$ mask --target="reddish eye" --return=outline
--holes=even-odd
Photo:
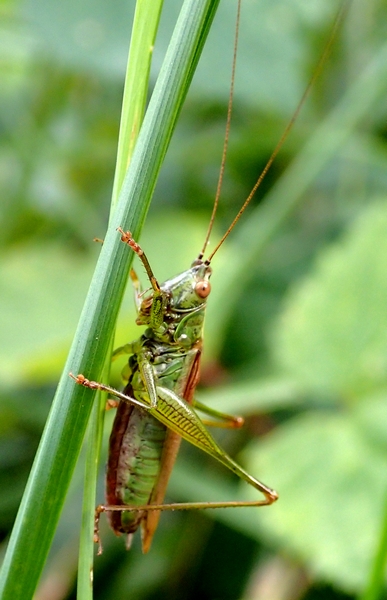
[[[201,298],[206,298],[209,294],[211,290],[211,285],[209,281],[207,280],[203,280],[196,283],[195,287],[195,291],[197,295]]]

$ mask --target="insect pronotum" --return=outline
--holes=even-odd
[[[136,274],[131,272],[138,315],[136,324],[148,326],[144,333],[136,340],[116,350],[113,355],[130,354],[129,362],[125,372],[126,386],[122,393],[107,385],[89,380],[83,375],[72,376],[79,385],[107,392],[120,400],[111,433],[106,482],[106,504],[96,508],[95,539],[99,544],[99,520],[101,512],[107,512],[111,526],[117,534],[127,533],[129,546],[132,535],[141,524],[143,551],[149,550],[161,510],[258,506],[270,505],[278,499],[278,493],[248,473],[223,451],[211,435],[196,410],[210,416],[223,426],[240,427],[244,419],[220,413],[199,403],[194,396],[199,377],[204,318],[207,300],[210,293],[211,261],[247,207],[287,136],[330,49],[340,17],[336,19],[332,33],[313,76],[293,116],[254,187],[228,229],[208,258],[204,258],[220,194],[230,125],[240,10],[239,0],[227,124],[219,180],[212,214],[202,250],[189,269],[163,283],[159,284],[141,247],[129,233],[120,228],[121,239],[141,259],[152,288],[142,293]],[[169,478],[182,437],[213,457],[262,494],[260,499],[252,501],[164,504],[163,500]]]

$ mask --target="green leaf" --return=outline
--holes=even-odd
[[[325,580],[351,592],[364,587],[378,535],[387,484],[386,455],[376,451],[374,446],[363,434],[356,421],[346,414],[329,414],[319,413],[300,416],[280,427],[260,444],[252,444],[245,455],[247,467],[250,472],[259,473],[260,478],[279,492],[279,501],[273,506],[254,514],[258,530],[264,529],[267,539],[299,558],[318,579]],[[387,427],[387,416],[382,420]]]
[[[311,274],[289,292],[285,310],[277,322],[273,337],[273,352],[282,371],[286,371],[312,399],[311,406],[329,396],[331,409],[343,407],[343,412],[330,413],[315,409],[308,414],[299,416],[280,426],[260,444],[253,443],[246,454],[248,469],[279,491],[280,499],[274,507],[259,514],[257,520],[265,529],[269,537],[298,556],[317,577],[351,591],[365,587],[378,538],[387,486],[385,431],[387,427],[387,413],[386,409],[387,385],[386,359],[387,353],[387,284],[385,275],[387,266],[387,205],[384,200],[365,209],[342,239],[322,251]]]
[[[3,258],[0,268],[0,308],[3,320],[0,332],[0,379],[8,385],[15,384],[21,385],[25,382],[55,381],[60,374],[79,315],[93,268],[94,258],[74,257],[71,251],[67,251],[58,244],[18,247]]]
[[[357,398],[387,383],[387,279],[385,275],[387,268],[387,203],[381,202],[365,210],[344,238],[321,253],[314,272],[289,294],[286,308],[277,325],[273,346],[279,365],[292,375],[302,386],[320,395],[328,394],[345,399]]]

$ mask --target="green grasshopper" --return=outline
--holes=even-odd
[[[143,251],[129,233],[120,229],[121,238],[141,259],[152,286],[149,292],[142,294],[137,277],[132,270],[131,276],[136,289],[137,324],[149,326],[139,339],[116,350],[113,358],[124,353],[131,354],[125,373],[128,383],[122,393],[106,385],[88,380],[82,375],[72,376],[77,383],[89,388],[102,390],[120,399],[111,434],[106,481],[107,504],[97,508],[95,540],[99,542],[98,525],[100,512],[108,511],[111,527],[118,534],[125,533],[129,535],[128,546],[132,535],[141,523],[143,551],[148,551],[157,525],[160,509],[218,508],[233,506],[261,506],[271,504],[279,497],[276,492],[250,475],[222,450],[210,434],[194,408],[226,422],[226,426],[241,427],[243,419],[214,411],[195,400],[194,395],[198,380],[202,345],[204,319],[207,300],[211,290],[210,281],[211,272],[210,259],[196,258],[190,269],[159,285]],[[264,495],[264,499],[249,502],[188,503],[167,505],[162,503],[168,481],[182,437],[216,459]]]
[[[194,396],[199,377],[205,311],[210,290],[211,260],[245,210],[283,143],[329,51],[340,16],[339,15],[318,66],[290,122],[253,189],[232,223],[208,259],[203,258],[210,234],[219,197],[229,131],[235,64],[235,51],[225,140],[218,188],[208,231],[202,251],[188,270],[163,283],[159,284],[142,249],[129,233],[119,228],[121,239],[135,252],[144,265],[151,287],[148,291],[142,293],[137,276],[131,271],[138,316],[135,323],[148,326],[140,338],[114,351],[113,359],[122,354],[131,355],[123,374],[127,384],[122,393],[105,384],[89,380],[83,375],[72,376],[79,385],[107,392],[120,400],[111,433],[106,481],[106,504],[96,508],[95,541],[99,543],[99,520],[101,512],[107,512],[111,527],[117,535],[128,534],[128,548],[133,534],[141,524],[143,552],[149,550],[158,522],[160,511],[166,510],[214,508],[270,505],[278,499],[277,492],[250,475],[221,448],[210,434],[196,410],[211,416],[219,426],[240,427],[244,419],[217,412],[199,403]],[[262,494],[263,498],[255,501],[229,502],[201,502],[174,504],[163,504],[167,485],[182,438],[209,454]]]

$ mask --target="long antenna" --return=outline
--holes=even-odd
[[[344,13],[350,1],[342,3],[336,17],[328,40],[321,55],[316,68],[295,110],[282,135],[259,177],[244,203],[229,227],[215,248],[206,260],[206,264],[210,264],[213,257],[235,226],[251,201],[283,145],[291,130],[310,91],[321,72],[323,66],[330,52],[335,39],[337,30],[342,19]]]
[[[203,247],[198,257],[198,261],[202,259],[209,241],[212,230],[221,192],[222,185],[227,153],[231,121],[233,101],[234,91],[235,77],[237,54],[239,33],[241,6],[241,0],[238,0],[235,31],[234,46],[230,87],[228,103],[226,126],[223,147],[221,163],[216,193],[211,216]]]

